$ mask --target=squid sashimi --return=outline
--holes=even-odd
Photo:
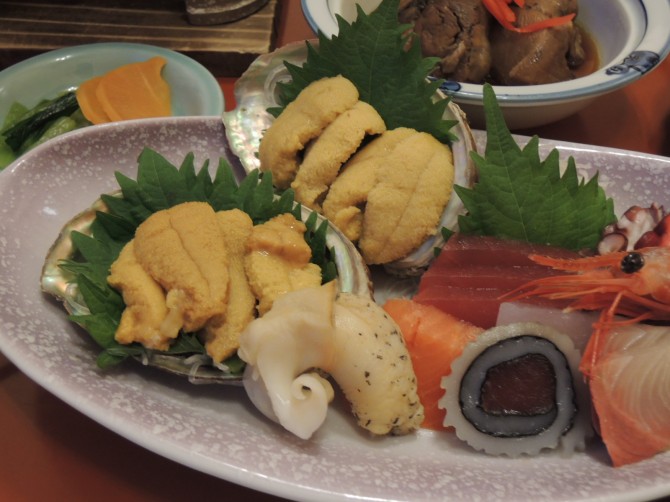
[[[529,281],[543,277],[560,274],[547,266],[540,265],[529,259],[528,254],[540,253],[558,258],[574,258],[578,255],[572,251],[541,245],[502,240],[493,237],[481,236],[468,236],[457,234],[449,239],[431,266],[422,277],[414,300],[422,304],[434,306],[453,316],[486,329],[495,326],[498,313],[503,296]],[[533,298],[532,302],[548,304],[548,300]],[[552,303],[559,308],[566,305],[558,302]]]
[[[614,328],[608,333],[597,361],[591,371],[590,389],[599,424],[600,433],[615,467],[638,462],[670,449],[670,326],[656,326],[638,324]]]
[[[464,347],[471,341],[475,339],[482,329],[469,323],[457,319],[434,307],[420,304],[411,300],[398,298],[388,300],[383,307],[400,328],[409,351],[417,381],[417,391],[424,408],[425,417],[421,427],[436,430],[444,430],[443,420],[446,412],[438,408],[438,401],[443,393],[440,384],[442,377],[449,374],[451,361],[460,355]]]

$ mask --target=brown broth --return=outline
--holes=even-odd
[[[597,71],[600,65],[600,59],[597,46],[592,36],[581,26],[577,23],[576,27],[580,30],[582,38],[582,44],[585,54],[585,58],[583,63],[572,69],[574,74],[575,78],[583,77]]]

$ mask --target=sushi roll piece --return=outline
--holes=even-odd
[[[474,448],[489,454],[516,457],[523,455],[536,455],[545,449],[558,449],[567,454],[585,448],[586,439],[592,435],[588,389],[578,369],[581,356],[570,337],[548,326],[532,322],[520,322],[492,328],[481,333],[476,340],[467,345],[460,356],[452,362],[450,374],[442,378],[441,385],[445,392],[438,404],[446,413],[443,425],[454,427],[457,436]]]

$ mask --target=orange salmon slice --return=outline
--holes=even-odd
[[[482,332],[482,328],[460,320],[432,306],[420,304],[408,299],[389,299],[383,307],[399,326],[401,330],[410,354],[417,379],[418,394],[425,410],[425,418],[421,427],[434,430],[444,430],[443,422],[446,412],[438,408],[438,401],[445,391],[440,387],[441,378],[451,373],[451,362],[461,354],[465,346]]]

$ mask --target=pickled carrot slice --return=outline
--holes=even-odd
[[[162,71],[167,61],[163,57],[157,56],[143,62],[131,63],[117,68],[101,76],[95,77],[83,83],[77,91],[78,102],[86,118],[95,124],[106,122],[155,117],[168,116],[172,114],[170,98],[170,89],[169,85],[162,76]]]
[[[76,96],[78,104],[87,120],[94,124],[98,124],[110,122],[110,118],[104,111],[96,93],[102,77],[98,76],[90,79],[81,84],[76,91]]]

